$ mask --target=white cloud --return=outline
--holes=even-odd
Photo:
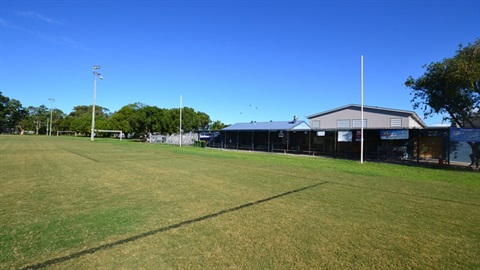
[[[5,19],[0,17],[0,27],[2,27],[14,29],[28,32],[31,32],[26,29],[16,25]]]
[[[38,13],[30,11],[18,11],[17,14],[27,18],[29,18],[42,21],[47,23],[50,24],[62,24],[62,23],[54,19],[50,18]]]
[[[47,42],[53,43],[64,46],[68,46],[77,49],[87,49],[83,45],[74,39],[67,37],[57,36],[30,30],[19,26],[1,17],[0,18],[0,27],[13,29],[25,32],[37,37]],[[35,13],[29,12],[25,12],[21,13],[17,13],[23,16],[28,17],[34,18],[50,23],[54,23],[59,24],[60,22],[50,19]]]

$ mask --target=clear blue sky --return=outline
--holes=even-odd
[[[454,55],[460,43],[467,44],[480,37],[480,0],[384,0],[331,0],[327,1],[285,0],[170,0],[68,1],[52,0],[46,1],[0,0],[0,90],[4,95],[21,101],[23,106],[50,106],[49,98],[55,98],[54,106],[69,114],[75,105],[91,105],[93,97],[92,65],[100,65],[104,80],[97,82],[97,104],[115,112],[125,105],[137,102],[168,109],[178,107],[181,94],[184,105],[206,113],[214,120],[219,120],[227,124],[250,121],[289,120],[296,114],[303,120],[306,116],[348,104],[360,104],[360,57],[364,54],[364,104],[395,109],[412,110],[410,90],[404,87],[404,83],[408,76],[418,77],[424,73],[423,65]],[[440,123],[441,116],[424,120],[429,125]]]

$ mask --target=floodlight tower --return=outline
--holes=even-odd
[[[103,79],[103,76],[95,70],[101,69],[100,68],[100,66],[96,65],[93,66],[94,84],[93,105],[92,106],[92,120],[91,137],[91,141],[94,141],[94,137],[95,121],[95,116],[96,90],[96,84],[97,76],[99,79]]]
[[[47,132],[49,137],[50,136],[51,136],[52,127],[53,113],[53,102],[55,102],[55,99],[53,98],[49,98],[50,102],[51,100],[50,115],[49,132]]]

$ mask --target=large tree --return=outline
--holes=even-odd
[[[226,125],[219,120],[216,121],[215,120],[209,128],[210,130],[217,131],[222,129],[226,127]]]
[[[480,128],[479,120],[480,116],[480,38],[473,43],[465,47],[461,45],[454,56],[450,58],[446,58],[439,62],[434,62],[428,65],[424,65],[425,73],[420,77],[415,79],[410,76],[405,83],[407,87],[412,89],[413,100],[412,100],[414,109],[419,108],[423,109],[425,116],[436,114],[446,114],[443,120],[450,120],[451,123],[459,127]],[[472,149],[471,159],[473,164],[474,158],[478,156],[480,146],[480,142],[468,142]]]
[[[0,92],[0,132],[4,131],[13,132],[19,132],[23,131],[26,123],[23,119],[28,115],[26,109],[22,107],[21,102],[15,99],[11,99],[5,96]]]
[[[79,105],[74,107],[72,112],[66,117],[65,121],[71,124],[68,129],[69,130],[88,134],[91,132],[92,110],[92,106],[83,105]],[[96,105],[95,108],[95,129],[107,129],[107,120],[110,116],[109,110],[100,106]],[[59,124],[65,129],[67,129],[64,124]]]
[[[1,91],[0,94],[0,134],[2,131],[6,126],[7,122],[6,111],[5,111],[9,98],[3,95]]]
[[[461,44],[454,57],[446,58],[439,62],[434,62],[428,65],[423,66],[426,70],[422,76],[416,79],[410,76],[405,83],[407,87],[412,89],[412,100],[414,109],[422,108],[426,117],[435,114],[446,114],[445,118],[460,127],[466,127],[479,128],[478,124],[473,120],[479,116],[480,102],[480,38],[474,43],[464,47]]]
[[[141,106],[140,102],[127,105],[123,106],[120,110],[114,113],[110,119],[110,128],[117,130],[122,130],[125,134],[134,133],[138,133],[139,128],[139,124],[137,123],[138,117],[136,117],[136,113]]]
[[[39,135],[39,130],[44,126],[49,118],[49,112],[46,106],[44,105],[38,106],[40,107],[29,106],[27,109],[29,121],[31,121],[32,125],[32,126],[35,130],[35,135]]]
[[[179,108],[169,109],[161,109],[155,106],[151,106],[141,103],[135,103],[122,107],[119,111],[114,113],[110,119],[111,126],[127,133],[134,133],[139,135],[156,132],[163,134],[179,133],[180,117],[180,113]],[[203,129],[210,123],[210,118],[206,113],[200,112],[196,112],[193,108],[185,107],[182,110],[182,131],[187,132]]]

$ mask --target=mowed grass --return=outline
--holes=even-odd
[[[0,269],[292,269],[480,269],[480,177],[478,173],[351,161],[308,157],[146,144],[106,139],[90,142],[88,138],[21,136],[0,136]]]

